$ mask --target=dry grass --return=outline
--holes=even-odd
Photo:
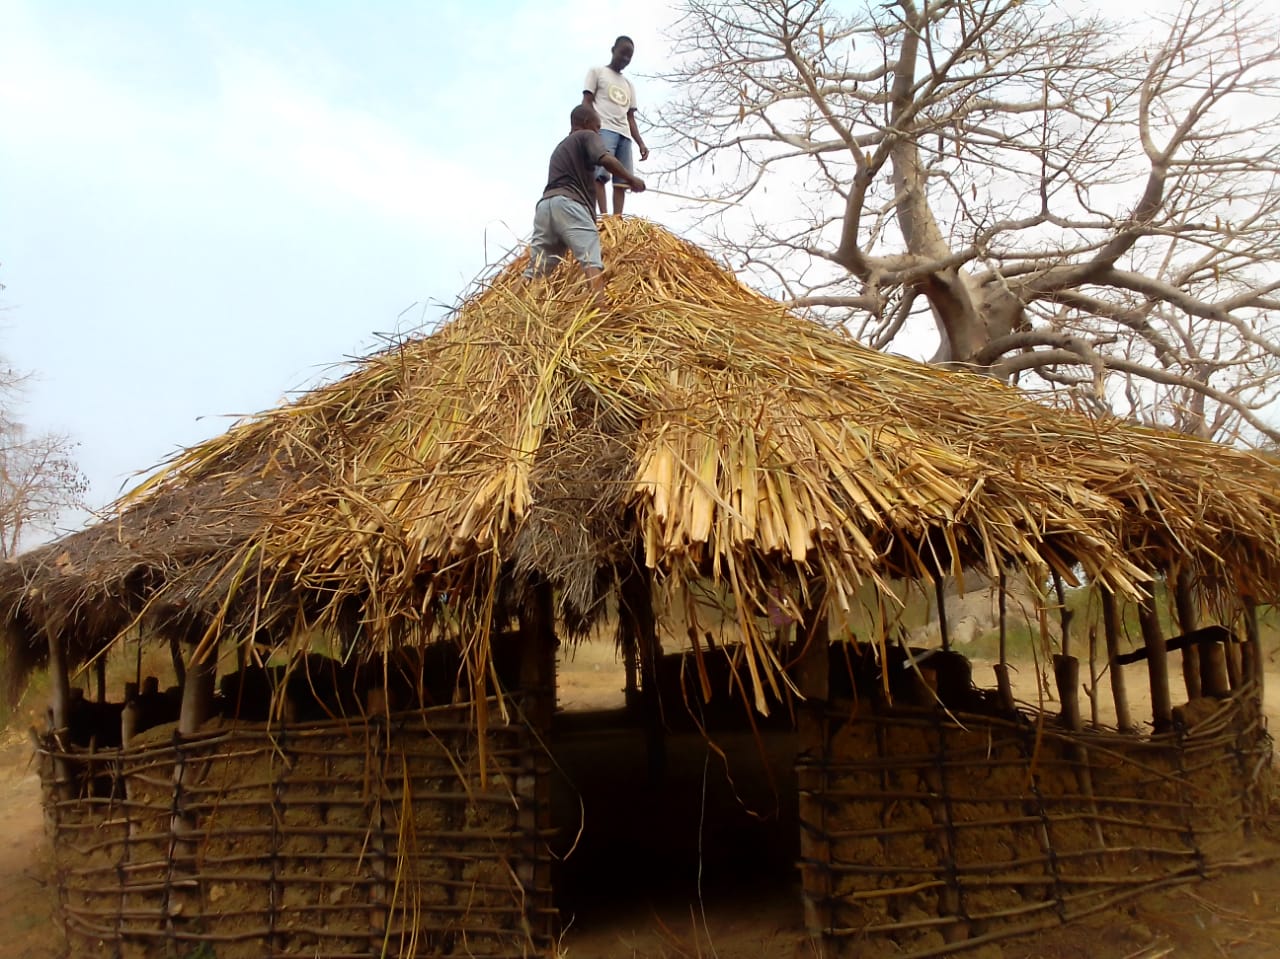
[[[611,219],[602,226],[612,304],[597,310],[574,270],[527,285],[517,258],[439,330],[369,357],[349,375],[186,451],[118,504],[112,520],[22,558],[0,573],[0,597],[18,672],[37,661],[40,632],[62,635],[81,659],[137,621],[211,647],[222,640],[282,643],[325,629],[368,652],[451,634],[464,644],[476,676],[488,671],[488,632],[518,608],[531,577],[551,580],[563,621],[585,631],[636,549],[669,587],[708,576],[733,596],[757,689],[777,664],[755,617],[770,584],[785,583],[799,606],[825,596],[841,605],[869,582],[895,602],[887,581],[1011,565],[1084,575],[1122,594],[1136,595],[1158,571],[1189,566],[1207,588],[1271,598],[1280,554],[1280,504],[1274,467],[1260,457],[1190,439],[1046,409],[989,380],[870,351],[748,289],[701,251],[646,221]]]

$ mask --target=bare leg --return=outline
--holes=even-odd
[[[607,215],[607,196],[605,183],[599,180],[595,180],[597,206],[600,216]]]
[[[605,287],[601,268],[587,266],[583,268],[591,288],[594,294],[597,307],[602,308],[607,305],[607,301],[605,297]]]
[[[614,214],[620,216],[623,211],[625,192],[625,188],[614,185],[613,192]]]

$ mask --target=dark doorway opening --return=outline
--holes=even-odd
[[[726,908],[751,909],[754,903],[800,922],[798,860],[797,786],[794,768],[795,735],[790,729],[712,731],[708,736],[692,731],[667,732],[665,770],[659,781],[650,781],[645,730],[634,714],[619,710],[560,713],[556,720],[551,750],[559,767],[553,775],[553,816],[559,835],[554,850],[565,857],[553,871],[557,903],[564,925],[587,931],[634,917],[641,922],[648,915],[703,916]]]

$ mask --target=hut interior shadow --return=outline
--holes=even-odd
[[[558,830],[555,850],[560,859],[553,873],[557,904],[564,924],[582,930],[615,922],[623,914],[671,911],[675,915],[755,901],[793,902],[799,923],[797,858],[799,854],[794,732],[787,729],[762,730],[759,740],[749,731],[712,732],[709,739],[696,731],[668,732],[665,771],[657,782],[650,779],[645,730],[623,710],[559,713],[550,746],[558,768],[552,786],[553,821]]]

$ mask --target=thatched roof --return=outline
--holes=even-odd
[[[454,623],[477,634],[514,602],[532,575],[553,582],[561,615],[577,627],[592,621],[619,568],[638,555],[668,583],[712,576],[739,598],[744,609],[778,578],[818,586],[837,600],[864,584],[965,566],[1044,565],[1068,574],[1076,566],[1120,592],[1134,592],[1154,572],[1187,566],[1243,592],[1269,598],[1280,576],[1280,473],[1260,457],[1200,441],[1047,409],[992,381],[870,351],[750,290],[701,251],[647,221],[608,219],[602,228],[612,305],[595,309],[574,270],[527,285],[514,261],[439,330],[366,358],[346,377],[241,423],[178,457],[116,506],[113,519],[23,556],[0,570],[0,601],[13,651],[58,634],[81,656],[141,618],[191,639],[296,634],[301,628],[332,627],[373,648],[425,641],[446,603]]]

